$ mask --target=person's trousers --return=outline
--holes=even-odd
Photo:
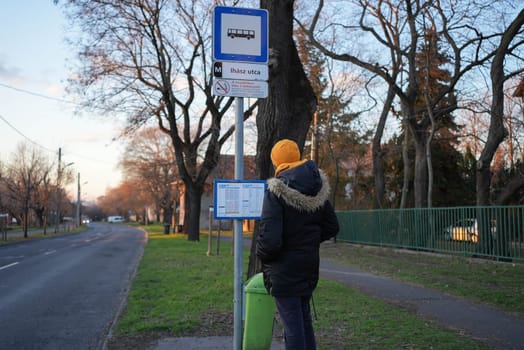
[[[285,346],[286,350],[316,350],[316,343],[311,315],[310,302],[311,296],[285,297],[281,297],[275,296],[275,302],[284,328]]]

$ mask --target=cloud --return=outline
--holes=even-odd
[[[46,87],[46,93],[53,96],[61,96],[65,95],[65,89],[63,85],[59,84],[48,84]]]
[[[19,78],[21,70],[17,67],[13,67],[8,65],[4,56],[0,55],[0,78],[9,80]]]

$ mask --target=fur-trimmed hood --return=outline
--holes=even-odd
[[[324,171],[319,169],[313,161],[308,161],[296,167],[282,172],[279,177],[267,179],[268,190],[278,197],[284,200],[286,204],[300,211],[313,212],[322,207],[328,199],[330,192],[330,186],[327,176]]]

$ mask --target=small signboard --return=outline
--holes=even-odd
[[[243,80],[247,80],[268,81],[268,66],[265,64],[255,64],[249,63],[231,62],[227,62],[217,61],[213,63],[213,74],[215,78],[232,79]]]
[[[213,210],[215,219],[259,219],[261,215],[264,193],[266,186],[266,182],[262,180],[226,180],[214,179],[214,206]]]
[[[215,6],[213,16],[213,59],[217,61],[234,61],[243,62],[268,63],[268,10],[233,7]]]
[[[213,85],[213,95],[220,96],[242,97],[261,98],[266,98],[268,95],[268,82],[264,81],[237,80],[227,79],[218,79],[214,78],[212,83]]]

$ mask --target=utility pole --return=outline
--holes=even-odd
[[[60,212],[60,198],[59,194],[60,188],[61,166],[61,148],[59,148],[58,153],[57,177],[55,193],[56,206],[55,215],[55,232],[56,234],[59,230]]]
[[[71,162],[62,167],[61,154],[62,156],[61,148],[59,148],[58,153],[58,159],[57,174],[56,187],[55,196],[56,204],[55,227],[55,233],[59,232],[60,221],[61,215],[61,201],[62,197],[61,192],[61,187],[62,173],[65,168],[74,164],[74,162]]]
[[[76,216],[76,221],[77,227],[79,227],[81,223],[80,220],[80,211],[81,201],[80,197],[81,193],[80,182],[80,173],[78,173],[77,182],[77,197]]]
[[[77,196],[76,215],[76,223],[78,227],[81,225],[81,207],[82,203],[81,198],[81,190],[80,173],[78,173],[77,182]],[[86,180],[83,184],[84,185],[88,183]]]

